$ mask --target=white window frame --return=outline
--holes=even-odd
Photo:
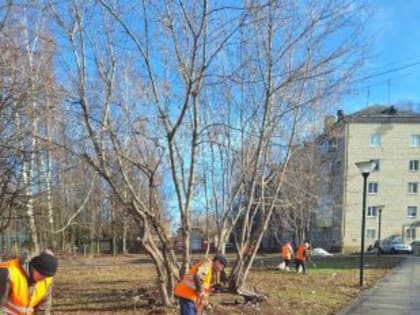
[[[376,217],[378,212],[378,211],[377,207],[373,206],[368,206],[367,211],[367,217]]]
[[[366,239],[369,240],[376,240],[376,229],[366,229]]]
[[[407,208],[407,212],[406,217],[409,218],[416,218],[417,216],[417,210],[418,210],[417,206],[408,206]]]
[[[414,134],[416,135],[411,135],[410,138],[410,146],[413,147],[420,147],[420,134]]]
[[[409,170],[414,172],[419,170],[419,160],[410,160],[409,163]]]
[[[381,135],[377,134],[372,134],[371,136],[370,134],[369,141],[369,146],[372,147],[380,147],[381,145]]]
[[[416,228],[407,228],[405,231],[405,238],[408,240],[415,240],[416,238]]]
[[[409,182],[408,185],[408,193],[411,194],[417,194],[418,192],[418,182]]]
[[[369,182],[368,185],[368,194],[373,195],[378,193],[378,183],[376,182]]]

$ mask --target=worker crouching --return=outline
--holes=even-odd
[[[51,306],[51,292],[53,277],[57,270],[58,266],[58,260],[51,251],[47,250],[34,257],[29,263],[25,263],[18,259],[11,260],[0,263],[0,295],[3,314],[22,315],[31,315],[35,313],[45,312],[43,314],[49,314]]]
[[[179,298],[180,308],[180,315],[192,315],[201,314],[204,308],[208,305],[212,282],[213,277],[218,273],[224,270],[224,268],[228,263],[226,258],[222,255],[215,255],[212,260],[207,257],[191,267],[188,272],[184,275],[182,279],[175,289],[175,296]]]

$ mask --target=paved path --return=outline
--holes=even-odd
[[[366,291],[353,303],[338,315],[357,315],[361,314],[368,315],[420,315],[420,257],[416,256],[410,256],[398,266],[392,270],[390,274],[376,284],[376,286]]]

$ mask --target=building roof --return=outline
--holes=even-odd
[[[420,113],[415,112],[413,111],[397,109],[397,108],[393,106],[373,105],[356,112],[352,114],[343,116],[343,121],[351,123],[420,123]]]

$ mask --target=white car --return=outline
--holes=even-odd
[[[386,241],[381,241],[381,243],[379,247],[380,253],[389,254],[393,254],[406,253],[410,254],[412,253],[412,249],[411,245],[400,242],[402,241],[394,240],[384,240]]]

